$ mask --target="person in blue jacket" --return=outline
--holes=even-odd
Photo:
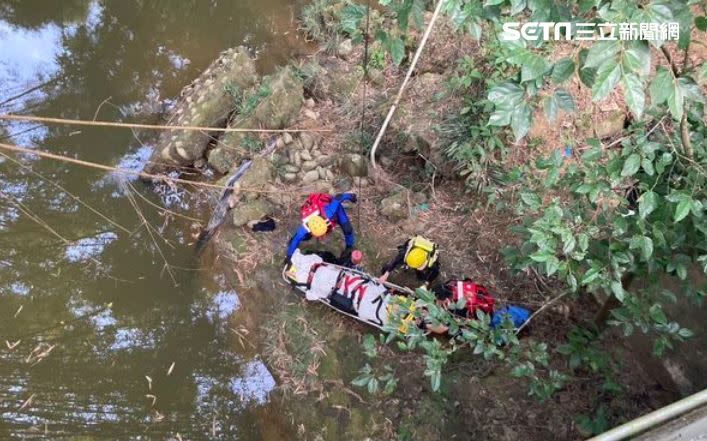
[[[301,224],[289,242],[287,253],[286,263],[289,263],[292,256],[302,242],[313,238],[322,239],[334,230],[336,225],[340,226],[344,234],[346,247],[342,255],[342,259],[349,255],[353,250],[355,243],[355,234],[343,203],[347,201],[357,203],[357,196],[353,193],[344,193],[333,196],[323,193],[315,193],[309,195],[300,211],[301,219]]]

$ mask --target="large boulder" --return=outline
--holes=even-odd
[[[248,89],[257,82],[257,74],[254,62],[243,47],[226,51],[193,82],[183,90],[174,111],[168,119],[168,124],[178,126],[197,126],[224,127],[234,106],[234,98],[226,91],[233,88]],[[162,172],[172,167],[189,166],[202,157],[208,145],[217,134],[194,131],[175,130],[162,132],[157,142],[152,156],[145,169],[149,173]]]
[[[248,191],[249,189],[258,190],[262,190],[271,183],[273,177],[274,167],[272,163],[268,158],[256,157],[248,170],[240,180],[234,186],[235,190],[244,189],[243,193],[245,200],[253,200],[259,197],[261,193]]]
[[[276,74],[264,80],[263,83],[268,85],[270,92],[268,96],[262,98],[262,100],[255,109],[254,114],[255,119],[264,127],[270,129],[283,129],[293,124],[299,113],[304,101],[303,94],[303,81],[295,75],[292,69],[288,66],[280,71]]]
[[[353,65],[335,57],[331,57],[320,60],[320,68],[316,75],[312,81],[309,92],[320,100],[333,99],[340,101],[344,101],[349,99],[363,79],[363,69],[358,65]]]
[[[339,164],[340,168],[343,172],[349,176],[354,177],[361,177],[368,176],[368,164],[367,159],[363,156],[359,154],[348,154],[343,156],[339,160]]]
[[[274,207],[269,201],[263,198],[259,198],[251,201],[238,202],[232,210],[232,216],[233,224],[237,227],[245,226],[250,222],[259,220],[274,213]]]
[[[226,132],[218,141],[215,147],[208,152],[208,162],[210,166],[220,173],[226,173],[235,167],[239,166],[245,154],[249,154],[252,146],[261,143],[256,134],[245,132]],[[230,122],[229,127],[238,128],[257,128],[258,126],[254,118],[250,117],[244,118],[240,117]]]

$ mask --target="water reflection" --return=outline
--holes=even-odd
[[[202,218],[199,195],[165,186],[156,195],[135,179],[78,168],[25,155],[0,160],[0,341],[6,347],[0,350],[0,439],[27,437],[57,438],[83,436],[105,439],[167,439],[179,433],[186,439],[258,439],[261,431],[253,410],[264,407],[279,415],[269,397],[276,382],[252,346],[241,347],[231,331],[233,316],[244,313],[243,301],[222,277],[202,271],[189,246],[191,221],[154,208],[163,205],[186,216]],[[73,0],[0,0],[0,113],[19,112],[71,118],[158,122],[180,89],[209,64],[220,51],[247,41],[266,69],[287,59],[293,52],[292,42],[277,38],[272,27],[287,28],[296,6],[284,0],[238,1],[227,0],[169,2]],[[0,140],[130,169],[140,169],[149,156],[151,135],[143,132],[0,122]]]

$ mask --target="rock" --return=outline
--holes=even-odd
[[[296,173],[285,173],[283,176],[283,181],[287,183],[291,183],[296,181],[298,177]]]
[[[624,129],[624,127],[626,116],[623,111],[617,110],[608,114],[601,120],[596,123],[595,132],[596,137],[600,139],[607,138],[620,134]]]
[[[385,84],[385,77],[384,73],[380,70],[378,69],[372,68],[368,70],[367,75],[368,80],[373,84],[377,86],[381,86]]]
[[[282,190],[272,185],[266,186],[265,198],[271,203],[276,206],[288,206],[292,204],[292,195],[289,193],[281,191]]]
[[[304,150],[300,152],[300,155],[303,161],[311,161],[314,159],[309,151],[309,150]],[[305,149],[307,148],[306,146]]]
[[[330,57],[325,59],[320,60],[321,68],[320,74],[315,77],[313,86],[311,88],[316,97],[321,100],[332,99],[335,101],[344,101],[350,98],[356,88],[363,78],[363,70],[358,66],[354,66],[335,57]]]
[[[349,59],[348,58],[351,54],[353,50],[353,46],[352,41],[351,39],[344,39],[339,45],[337,49],[337,54],[341,57],[345,59]]]
[[[195,161],[194,162],[194,167],[200,169],[206,167],[207,163],[207,162],[204,158],[200,158]]]
[[[274,208],[270,202],[262,198],[254,200],[239,203],[232,209],[232,216],[233,224],[237,227],[243,226],[250,222],[259,220],[263,217],[273,214]]]
[[[334,181],[335,177],[334,173],[330,170],[329,169],[325,169],[326,180],[329,181]]]
[[[270,86],[271,92],[269,96],[263,99],[254,111],[254,116],[265,128],[274,129],[283,129],[293,124],[298,115],[303,103],[303,82],[292,71],[289,66],[265,81],[270,81]]]
[[[301,144],[302,142],[302,147],[306,150],[312,150],[315,146],[317,142],[317,138],[314,134],[305,132],[303,132],[300,136]]]
[[[346,192],[352,189],[352,182],[351,178],[347,177],[342,177],[334,181],[334,187],[340,192]]]
[[[327,170],[319,166],[319,167],[316,168],[317,171],[321,180],[326,180],[327,178],[326,170],[327,172]]]
[[[283,138],[284,137],[278,137],[276,143],[276,148],[278,149],[282,149],[284,148],[286,144]]]
[[[273,174],[273,165],[270,160],[262,157],[255,157],[249,169],[236,184],[236,188],[244,188],[244,198],[249,201],[255,199],[259,196],[259,193],[246,191],[249,189],[258,190],[264,188],[271,182]]]
[[[317,164],[323,167],[329,167],[333,165],[336,161],[336,159],[334,155],[322,155],[316,158],[316,160]]]
[[[284,166],[284,171],[288,173],[293,173],[295,174],[300,171],[300,168],[292,164],[288,164]]]
[[[326,193],[333,193],[334,190],[331,184],[331,183],[324,181],[320,180],[313,182],[313,191],[315,192]]]
[[[309,184],[313,183],[319,179],[319,174],[317,170],[311,170],[307,172],[306,172],[303,177],[302,179],[303,183],[308,184]]]
[[[293,142],[293,138],[291,134],[287,132],[286,131],[283,135],[283,139],[285,143],[286,144],[288,145],[292,143]]]
[[[407,192],[402,192],[396,193],[386,198],[381,201],[381,212],[385,217],[394,222],[407,218],[409,214],[407,199]]]
[[[223,174],[228,172],[233,165],[237,155],[233,154],[226,149],[220,147],[212,150],[208,152],[208,164],[218,172]]]
[[[225,92],[227,86],[234,85],[244,89],[252,87],[257,82],[257,74],[254,62],[244,47],[226,51],[193,82],[182,90],[180,100],[174,107],[174,112],[167,118],[172,125],[207,126],[225,126],[227,118],[233,106],[233,97]],[[207,147],[212,140],[208,133],[193,131],[163,131],[157,141],[153,154],[145,168],[147,173],[157,173],[165,171],[171,167],[188,166],[203,157]]]
[[[353,177],[360,176],[368,176],[368,164],[366,159],[362,156],[358,154],[348,154],[341,158],[340,162],[340,166],[343,172]]]
[[[307,172],[313,170],[317,168],[317,163],[314,161],[304,161],[301,167],[303,171]]]
[[[313,98],[309,98],[305,100],[305,105],[306,107],[311,109],[314,108],[316,103],[315,102]]]
[[[302,163],[302,159],[299,151],[294,151],[293,156],[292,164],[298,167],[301,167]]]

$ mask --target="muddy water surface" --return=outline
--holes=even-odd
[[[30,156],[0,156],[0,419],[0,439],[180,439],[239,439],[280,438],[281,413],[271,398],[276,382],[257,347],[238,344],[228,317],[243,308],[243,301],[222,274],[206,269],[190,248],[192,220],[156,208],[164,205],[177,214],[195,218],[206,217],[196,194],[164,188],[157,196],[139,182]],[[290,29],[299,4],[285,0],[235,1],[178,1],[0,0],[0,113],[12,112],[71,118],[157,123],[173,97],[223,50],[243,43],[258,54],[261,71],[267,71],[302,49]],[[0,142],[36,148],[100,163],[140,169],[149,154],[151,133],[99,128],[83,128],[0,122]]]

